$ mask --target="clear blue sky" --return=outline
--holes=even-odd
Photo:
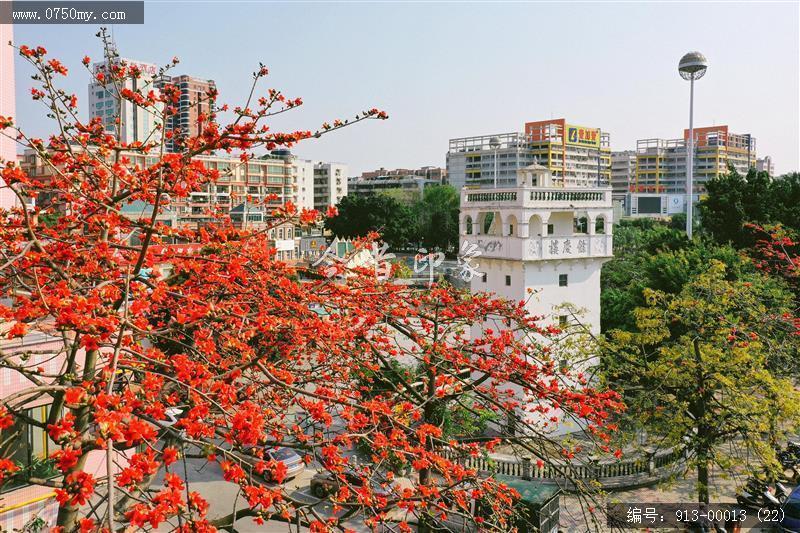
[[[347,162],[353,174],[379,167],[444,166],[448,138],[522,130],[525,121],[564,117],[574,123],[610,131],[613,150],[634,149],[636,138],[679,138],[688,121],[688,84],[678,77],[677,61],[687,50],[701,50],[711,63],[708,73],[697,85],[695,125],[728,124],[733,132],[753,134],[759,155],[772,155],[779,173],[799,169],[800,14],[797,2],[633,3],[405,3],[147,2],[144,25],[114,26],[114,35],[123,57],[164,64],[175,54],[182,59],[176,72],[217,80],[222,102],[242,104],[250,75],[260,60],[270,67],[269,84],[292,96],[303,96],[306,105],[273,124],[278,129],[314,129],[322,122],[375,106],[387,110],[391,120],[362,124],[322,139],[305,142],[294,150],[301,157]],[[78,25],[46,26],[15,26],[17,44],[42,44],[72,68],[66,87],[85,103],[87,77],[78,64],[85,54],[98,59],[102,51],[94,27]],[[18,121],[31,132],[43,137],[52,128],[29,98],[29,69],[17,60]]]

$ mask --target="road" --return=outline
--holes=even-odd
[[[190,490],[196,491],[209,502],[210,508],[208,518],[212,520],[229,514],[234,508],[238,509],[247,508],[247,501],[240,492],[238,485],[224,481],[221,469],[218,464],[195,459],[186,460],[187,469],[185,477],[189,480]],[[295,478],[283,483],[291,498],[311,504],[316,503],[315,510],[325,517],[333,516],[331,503],[321,501],[310,493],[309,483],[316,470],[312,468],[307,468]],[[250,516],[236,522],[235,526],[238,533],[254,532],[295,533],[309,530],[277,521],[270,521],[262,525],[256,524]],[[346,522],[347,526],[355,531],[367,533],[372,531],[357,519]],[[153,482],[153,489],[161,486],[163,475]],[[170,531],[174,524],[161,527],[156,531]],[[179,468],[177,472],[184,478],[184,472]],[[175,466],[181,466],[180,462]]]

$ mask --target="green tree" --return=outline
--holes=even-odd
[[[447,252],[458,246],[459,216],[459,198],[458,193],[451,185],[436,185],[425,188],[422,199],[414,205],[419,231],[419,240],[428,249],[437,249]]]
[[[779,177],[771,182],[771,189],[773,193],[773,200],[778,200],[773,205],[774,220],[783,225],[796,231],[800,231],[800,173],[796,172]]]
[[[415,236],[415,223],[411,208],[386,195],[364,196],[348,195],[341,199],[337,206],[339,214],[335,217],[326,219],[325,227],[338,237],[343,238],[363,237],[372,232],[377,232],[387,244],[394,249],[404,249]]]
[[[709,502],[709,472],[715,466],[728,470],[737,465],[777,469],[774,446],[785,431],[791,431],[798,422],[800,398],[791,381],[770,370],[771,351],[780,347],[775,329],[781,320],[781,311],[765,305],[760,294],[751,283],[729,279],[725,264],[712,259],[705,271],[694,277],[676,294],[646,289],[646,305],[635,310],[636,331],[613,330],[604,353],[603,380],[621,391],[629,409],[625,422],[631,430],[644,431],[668,447],[679,447],[686,450],[690,468],[696,469],[698,502]],[[796,351],[797,338],[785,337],[781,340],[792,342]],[[730,451],[734,444],[742,449]]]
[[[789,174],[773,179],[765,172],[758,172],[752,169],[745,175],[740,174],[732,167],[728,173],[706,182],[707,196],[699,204],[703,230],[720,243],[730,243],[739,249],[753,246],[754,236],[746,226],[747,222],[762,225],[780,224],[793,229],[800,229],[800,174],[796,173]]]
[[[615,228],[614,243],[614,259],[604,265],[601,278],[601,330],[624,329],[633,332],[636,328],[634,310],[645,305],[645,290],[650,289],[672,294],[678,294],[688,282],[705,270],[710,262],[715,260],[727,265],[726,278],[729,282],[737,280],[750,283],[758,290],[765,303],[775,306],[786,306],[791,297],[785,284],[762,273],[751,260],[729,245],[719,245],[707,238],[696,238],[690,243],[682,230],[672,229],[666,224],[650,220],[638,220],[632,222],[624,221]]]

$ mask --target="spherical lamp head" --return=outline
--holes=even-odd
[[[682,78],[686,80],[696,80],[701,78],[707,72],[707,61],[705,57],[701,52],[693,51],[684,55],[679,62],[678,70]]]

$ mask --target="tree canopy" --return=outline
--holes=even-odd
[[[449,185],[433,185],[425,188],[422,199],[413,206],[416,217],[419,239],[422,245],[429,250],[435,249],[448,252],[458,247],[459,235],[459,207],[460,201],[457,190]]]
[[[20,479],[54,489],[59,506],[58,525],[65,532],[165,527],[184,532],[233,531],[241,518],[287,521],[317,533],[343,529],[345,520],[359,520],[369,528],[386,522],[407,530],[448,512],[475,519],[472,499],[484,501],[481,530],[510,532],[515,490],[462,464],[458,457],[487,453],[502,441],[570,475],[568,468],[555,464],[565,451],[548,436],[556,412],[580,420],[604,451],[620,404],[617,393],[592,386],[585,377],[557,364],[562,354],[553,328],[544,327],[520,305],[485,294],[471,295],[446,285],[420,290],[377,279],[372,269],[336,264],[337,277],[300,278],[298,268],[279,260],[262,230],[236,228],[225,213],[213,212],[203,227],[174,227],[158,222],[166,201],[184,200],[225,175],[194,156],[236,150],[244,163],[258,150],[291,145],[363,120],[387,118],[384,112],[370,108],[351,121],[337,120],[315,132],[277,133],[263,125],[271,116],[302,104],[273,89],[235,109],[233,123],[220,125],[215,112],[205,118],[199,135],[178,139],[179,153],[166,153],[164,137],[145,143],[122,144],[96,118],[86,124],[77,117],[77,98],[57,88],[66,68],[42,48],[20,47],[20,54],[37,70],[33,98],[41,101],[59,129],[47,142],[31,138],[8,118],[0,118],[2,134],[18,139],[52,171],[47,181],[29,175],[12,162],[2,168],[2,176],[22,205],[0,212],[0,326],[5,337],[24,341],[18,350],[2,345],[0,371],[18,376],[24,386],[0,397],[0,486]],[[342,482],[328,498],[340,513],[323,518],[313,503],[284,487],[285,466],[265,453],[276,446],[293,448],[311,465]],[[125,82],[142,74],[117,58],[104,34],[108,63],[93,78],[125,103],[140,107],[164,123],[181,91],[168,84],[158,93],[127,89]],[[496,439],[461,440],[443,412],[468,398],[465,409],[520,417],[516,435],[500,430]],[[244,496],[246,504],[213,511],[185,473],[187,456],[205,459]],[[47,458],[56,474],[41,478],[14,455],[28,427],[47,432],[55,447]],[[395,367],[394,361],[415,366],[412,383],[401,371],[375,394],[365,394],[364,380]],[[322,215],[287,204],[273,213],[276,222],[317,223]],[[382,464],[387,457],[408,467],[410,486],[398,487]],[[120,469],[99,475],[86,465],[94,453]],[[30,334],[51,335],[55,341],[33,352],[23,343]],[[354,464],[354,447],[359,440],[370,443],[371,461]],[[149,206],[140,218],[121,216],[122,207],[133,200]],[[28,210],[24,199],[40,194],[60,201]],[[51,405],[45,421],[26,415],[31,403]],[[466,334],[474,324],[498,324],[476,339]],[[173,238],[199,245],[195,255],[169,244]],[[254,92],[268,71],[262,66],[254,75]],[[163,475],[163,487],[152,484],[157,475]],[[58,209],[59,217],[39,217]],[[265,484],[264,473],[278,484]],[[350,482],[353,471],[361,483]]]
[[[751,231],[746,227],[747,222],[763,226],[778,224],[800,231],[800,174],[792,173],[773,179],[765,172],[759,172],[752,168],[745,176],[740,174],[732,167],[729,172],[710,180],[705,184],[707,195],[699,204],[703,230],[720,243],[729,243],[738,248],[749,247],[754,244],[755,239]]]
[[[789,297],[785,286],[779,281],[763,274],[751,260],[729,245],[719,245],[710,240],[698,237],[689,243],[683,231],[660,222],[646,219],[634,221],[623,221],[615,228],[614,243],[614,259],[604,265],[601,278],[601,325],[603,330],[624,329],[631,331],[635,328],[634,310],[646,304],[644,295],[646,288],[672,294],[676,294],[699,273],[703,272],[710,262],[716,260],[726,265],[725,277],[729,280],[739,280],[750,283],[760,290],[765,302],[780,302],[780,306],[785,306]]]
[[[664,446],[688,450],[689,464],[697,469],[698,501],[709,503],[709,470],[715,465],[729,471],[736,465],[777,470],[775,446],[786,433],[792,431],[800,420],[800,397],[792,382],[776,369],[775,361],[797,358],[798,339],[784,310],[770,307],[751,283],[729,278],[725,264],[715,258],[711,260],[676,293],[645,289],[646,304],[634,310],[635,331],[612,330],[601,368],[605,382],[621,391],[629,407],[625,427],[632,431],[646,431],[652,441]]]
[[[414,239],[416,235],[416,226],[412,209],[407,205],[390,196],[379,194],[370,196],[348,195],[342,198],[337,205],[338,215],[325,221],[325,227],[338,237],[348,239],[364,237],[373,232],[379,233],[384,241],[393,249],[405,249]]]
[[[458,245],[458,222],[459,200],[458,195],[454,188],[448,185],[432,185],[425,188],[422,197],[408,202],[401,201],[398,196],[390,191],[370,196],[350,195],[343,198],[337,206],[339,216],[326,222],[326,227],[336,236],[346,238],[364,237],[373,232],[380,233],[384,241],[393,249],[402,250],[411,247],[424,247],[429,250],[453,251]]]

